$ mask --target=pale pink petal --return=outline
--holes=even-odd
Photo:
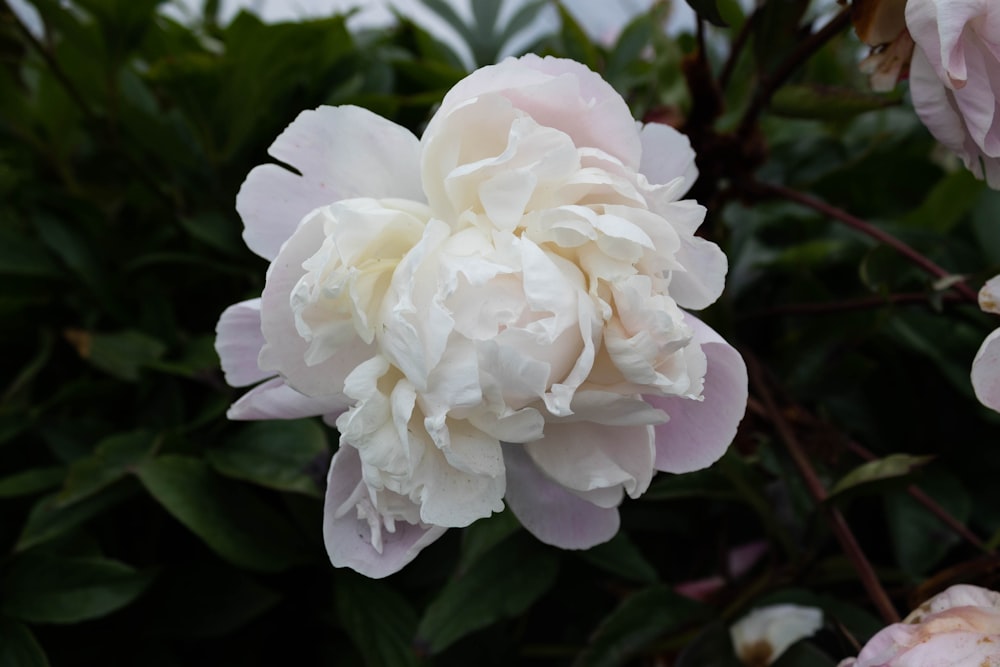
[[[303,393],[313,397],[334,396],[342,393],[344,379],[359,363],[372,357],[374,353],[374,345],[367,344],[359,337],[344,345],[342,350],[320,363],[310,366],[304,361],[308,343],[297,331],[289,297],[295,285],[305,272],[301,265],[322,246],[325,237],[323,228],[324,216],[316,214],[306,219],[284,246],[270,266],[261,300],[263,333],[266,343],[261,352],[259,362],[262,369],[280,374],[288,384]]]
[[[703,393],[704,398],[701,402],[679,397],[646,396],[647,403],[669,414],[669,422],[655,426],[656,438],[656,469],[673,473],[684,473],[705,468],[720,458],[731,443],[744,414],[748,397],[748,377],[745,363],[739,353],[710,328],[692,315],[687,314],[685,319],[694,331],[694,343],[701,344],[708,361]]]
[[[504,443],[503,447],[505,465],[507,469],[507,482],[505,499],[509,507],[526,529],[542,542],[564,549],[586,549],[609,540],[618,532],[620,521],[617,508],[601,508],[581,498],[544,475],[531,459],[521,445]]]
[[[974,390],[978,400],[986,406],[1000,413],[1000,329],[996,329],[985,339],[976,355],[972,365],[971,378]]]
[[[258,365],[258,356],[265,342],[261,329],[260,298],[235,304],[227,308],[220,317],[216,330],[215,348],[219,356],[226,381],[231,386],[238,387],[253,384],[273,375],[260,369]]]
[[[581,64],[571,60],[537,56],[530,54],[517,59],[509,58],[498,64],[477,70],[454,86],[445,97],[439,111],[428,126],[424,139],[431,137],[452,110],[472,99],[490,93],[500,93],[540,124],[566,132],[578,147],[599,148],[616,157],[632,169],[638,166],[641,151],[638,133],[631,113],[621,96],[597,74]]]
[[[440,537],[447,529],[437,526],[419,525],[397,520],[392,532],[381,528],[381,551],[373,547],[372,528],[366,518],[360,518],[354,508],[354,499],[366,496],[367,491],[362,480],[360,458],[356,449],[350,446],[342,446],[334,456],[329,471],[324,509],[324,540],[331,563],[337,567],[348,567],[368,577],[381,578],[397,572],[416,557],[422,549]]]
[[[917,616],[925,616],[929,614],[934,614],[957,607],[975,607],[1000,612],[1000,593],[977,586],[958,584],[950,587],[921,604],[904,622],[912,622],[920,620]]]
[[[963,157],[966,138],[966,130],[950,91],[945,87],[922,49],[918,48],[914,52],[910,68],[910,88],[914,106],[921,120],[935,138],[950,149]]]
[[[642,425],[634,426],[613,426],[589,422],[547,423],[542,439],[524,445],[525,449],[537,466],[550,478],[571,490],[583,493],[600,490],[621,488],[632,497],[637,497],[646,490],[652,477],[655,450],[652,439],[652,427]]]
[[[394,197],[423,201],[419,172],[419,140],[408,130],[365,109],[353,106],[323,107],[302,112],[271,145],[269,154],[298,171],[301,175],[275,164],[260,165],[250,172],[237,196],[237,209],[244,223],[244,239],[251,250],[267,259],[273,259],[306,214],[315,209],[342,199],[361,197],[383,198]]]
[[[319,399],[306,396],[286,385],[282,379],[274,378],[255,387],[245,394],[228,409],[227,417],[232,420],[295,419],[320,415],[334,417],[349,408],[349,399],[343,396],[330,396]]]
[[[687,137],[669,125],[658,123],[647,123],[642,128],[640,134],[642,153],[639,171],[646,177],[650,184],[666,184],[677,178],[682,178],[683,185],[679,189],[676,196],[683,196],[698,178],[698,170],[695,163],[695,154]]]

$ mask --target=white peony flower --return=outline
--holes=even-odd
[[[994,0],[909,0],[906,5],[905,18],[910,33],[916,45],[910,69],[910,87],[914,105],[921,119],[937,140],[957,154],[971,172],[994,188],[1000,188],[1000,104],[997,100],[1000,89],[1000,4]]]
[[[823,615],[821,609],[792,604],[777,604],[755,609],[730,626],[730,636],[736,653],[741,663],[747,667],[765,667],[772,664],[793,644],[816,633],[823,625]]]
[[[1000,593],[969,585],[955,585],[923,603],[901,622],[887,626],[872,637],[856,657],[843,660],[837,667],[924,667],[942,665],[953,667],[1000,667]]]
[[[217,346],[228,382],[241,387],[266,379],[230,408],[232,419],[271,419],[321,415],[341,432],[341,445],[331,465],[325,511],[325,539],[332,563],[381,577],[400,569],[448,527],[461,527],[509,506],[528,530],[545,542],[566,548],[586,548],[610,539],[618,529],[618,503],[644,493],[656,469],[682,473],[710,465],[725,451],[745,410],[747,373],[739,353],[684,309],[702,309],[720,296],[727,262],[718,247],[694,235],[705,209],[681,198],[697,176],[689,141],[668,126],[636,124],[621,97],[597,75],[574,61],[528,56],[478,70],[451,89],[420,140],[403,128],[358,107],[324,107],[302,113],[271,146],[271,154],[300,173],[270,163],[253,169],[236,199],[249,247],[271,262],[262,298],[229,307],[219,321]]]

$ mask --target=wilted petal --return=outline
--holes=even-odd
[[[730,629],[730,634],[736,654],[746,667],[761,667],[772,664],[794,643],[814,634],[822,627],[823,615],[821,609],[791,604],[779,604],[756,609],[733,624]]]
[[[544,475],[521,445],[504,443],[503,448],[508,477],[505,500],[525,528],[543,542],[563,549],[586,549],[611,539],[619,529],[620,520],[617,508],[603,508],[590,503]]]
[[[392,532],[378,522],[381,518],[357,509],[358,503],[370,503],[361,474],[361,465],[357,450],[349,446],[343,446],[334,456],[329,471],[324,509],[324,540],[331,563],[337,567],[349,567],[360,573],[373,578],[382,578],[398,571],[415,558],[422,549],[440,537],[446,531],[444,527],[394,521]],[[379,533],[379,537],[373,537],[373,530]],[[375,548],[374,543],[379,543],[380,549]]]
[[[423,201],[419,172],[419,140],[406,129],[366,109],[352,106],[323,107],[302,112],[271,145],[269,154],[297,170],[299,174],[274,164],[261,165],[251,171],[237,196],[237,209],[245,225],[244,238],[249,248],[266,259],[275,259],[281,246],[293,233],[301,220],[311,211],[339,200],[363,196],[376,198],[395,197]]]
[[[738,352],[709,327],[693,316],[687,315],[685,319],[695,332],[694,342],[700,343],[708,361],[708,368],[705,376],[702,402],[678,397],[645,396],[649,404],[667,413],[670,421],[656,426],[656,469],[673,473],[683,473],[706,468],[723,455],[735,436],[738,425],[744,414],[748,397],[748,377],[745,363]]]
[[[260,298],[235,304],[227,308],[220,317],[216,330],[215,348],[219,356],[226,381],[231,386],[238,387],[251,385],[274,374],[261,370],[258,364],[258,358],[265,341],[261,329]]]

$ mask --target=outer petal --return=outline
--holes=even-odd
[[[235,304],[229,307],[222,313],[216,328],[217,337],[215,343],[215,348],[220,358],[226,381],[231,386],[238,387],[253,384],[271,376],[271,373],[261,370],[258,365],[258,357],[265,342],[261,329],[260,298]]]
[[[656,432],[656,469],[673,473],[683,473],[701,469],[710,465],[722,456],[735,436],[738,425],[744,415],[748,396],[748,377],[745,363],[739,353],[713,330],[692,315],[687,314],[685,319],[694,331],[693,343],[700,343],[708,361],[703,392],[704,400],[699,402],[677,397],[645,396],[649,404],[666,412],[670,420],[654,427]]]
[[[617,508],[601,508],[574,494],[544,475],[531,459],[521,445],[503,443],[504,459],[507,470],[506,503],[525,528],[543,542],[564,549],[586,549],[611,539],[619,529],[620,521]]]
[[[635,168],[638,164],[641,149],[637,131],[630,111],[621,96],[597,74],[578,62],[550,57],[542,58],[530,54],[517,59],[509,58],[498,64],[477,70],[454,86],[445,97],[439,110],[428,126],[424,138],[432,137],[453,109],[472,99],[488,93],[500,93],[542,125],[558,129],[570,135],[577,146],[599,148],[616,157],[629,167]]]
[[[640,133],[642,155],[639,170],[651,184],[666,184],[676,178],[683,178],[683,186],[676,192],[676,196],[683,196],[698,178],[698,171],[695,162],[695,154],[687,137],[670,126],[659,123],[650,123],[643,126]]]
[[[353,106],[323,107],[302,112],[271,145],[269,154],[300,172],[301,176],[279,165],[267,164],[259,166],[251,171],[237,196],[236,207],[245,225],[244,239],[251,250],[268,260],[276,257],[281,246],[292,234],[305,215],[316,208],[344,199],[362,196],[376,198],[396,197],[424,201],[419,177],[419,140],[408,130],[365,109]]]
[[[324,541],[332,564],[337,567],[349,567],[368,577],[381,578],[397,572],[416,557],[421,550],[441,536],[447,529],[435,526],[417,525],[397,520],[393,533],[383,530],[381,553],[372,546],[371,528],[366,520],[358,517],[351,501],[360,494],[366,493],[361,477],[361,464],[357,449],[344,445],[334,456],[330,468],[324,508]]]
[[[994,410],[1000,412],[1000,328],[990,334],[983,342],[972,364],[971,379],[976,396],[981,403]]]
[[[349,399],[343,396],[332,396],[319,399],[306,396],[288,386],[278,377],[253,388],[232,405],[227,413],[229,419],[236,420],[295,419],[321,415],[331,417],[338,415],[349,407]]]

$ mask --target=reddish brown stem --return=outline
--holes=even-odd
[[[865,221],[850,214],[843,210],[828,204],[812,196],[781,185],[770,183],[756,183],[755,188],[759,191],[790,200],[817,211],[862,233],[892,248],[928,274],[941,279],[958,279],[950,287],[955,290],[971,303],[978,303],[977,294],[963,279],[949,272],[901,240]]]
[[[832,505],[823,503],[827,496],[826,489],[805,453],[795,433],[779,409],[770,392],[759,363],[752,355],[744,353],[752,386],[791,457],[810,494],[827,515],[830,526],[844,553],[852,563],[866,592],[886,623],[897,623],[900,618],[888,595],[880,583],[872,565],[868,560],[840,511]]]
[[[838,301],[815,303],[799,303],[785,304],[746,314],[743,319],[751,319],[768,316],[781,315],[803,315],[826,314],[869,309],[883,307],[889,305],[904,305],[909,304],[932,305],[932,295],[922,292],[881,295]],[[963,297],[956,294],[942,294],[943,301],[966,301]]]
[[[993,553],[983,541],[916,485],[911,485],[907,488],[907,492],[941,522],[959,536],[976,547],[988,553]],[[876,455],[858,443],[849,440],[848,448],[864,460],[871,461],[877,459]]]

